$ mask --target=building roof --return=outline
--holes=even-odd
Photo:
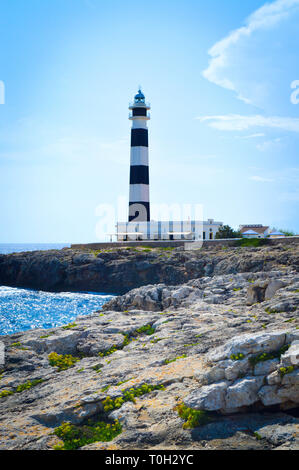
[[[244,226],[240,226],[240,230],[242,234],[246,233],[248,231],[254,231],[259,234],[264,234],[269,228],[269,226],[255,225],[242,225]]]
[[[259,233],[252,230],[249,230],[245,232],[242,232],[243,235],[258,235]]]
[[[277,231],[273,231],[275,232],[271,232],[270,235],[271,237],[271,235],[280,236],[285,236],[285,234],[281,232]]]

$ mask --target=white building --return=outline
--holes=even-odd
[[[217,222],[210,218],[208,221],[161,221],[139,222],[117,222],[117,241],[135,241],[150,240],[154,241],[173,240],[187,240],[191,241],[206,240],[214,240],[219,229],[224,224],[221,222]]]

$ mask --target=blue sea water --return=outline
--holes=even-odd
[[[104,303],[111,299],[114,296],[98,293],[70,293],[66,292],[58,293],[53,293],[0,286],[0,335],[5,335],[32,329],[41,328],[49,329],[53,327],[62,326],[74,321],[77,316],[90,314],[100,309]]]
[[[58,293],[53,293],[0,286],[0,335],[11,334],[32,329],[41,328],[46,329],[65,325],[75,320],[77,316],[90,314],[100,309],[104,303],[110,300],[114,296],[100,293],[70,293],[66,292]],[[66,243],[47,244],[43,243],[33,244],[0,244],[0,254],[5,254],[29,251],[59,249],[71,246]]]
[[[0,254],[5,254],[21,252],[32,251],[46,250],[57,249],[61,249],[65,247],[70,247],[70,244],[66,243],[27,243],[23,244],[19,243],[18,244],[0,243]]]

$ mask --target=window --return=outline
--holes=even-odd
[[[206,238],[206,232],[203,232],[203,240],[207,239]]]

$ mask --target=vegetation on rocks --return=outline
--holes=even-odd
[[[191,408],[185,407],[187,406],[183,403],[179,403],[175,408],[178,414],[185,422],[183,425],[183,429],[192,429],[208,423],[211,419],[210,415],[205,411],[197,410],[195,410]]]
[[[245,357],[246,356],[242,353],[237,353],[239,354],[232,354],[230,357],[231,360],[235,361],[239,361],[244,359]]]
[[[150,336],[151,335],[155,333],[155,329],[149,324],[147,324],[136,330],[136,333],[139,334],[143,334],[143,333]]]
[[[24,391],[29,390],[34,387],[43,382],[45,381],[42,379],[35,379],[37,380],[28,381],[24,383],[17,386],[15,390],[4,390],[0,392],[0,398],[4,398],[8,396],[12,395],[15,393],[20,393]]]
[[[0,398],[3,398],[13,394],[13,391],[5,390],[4,390],[0,392]]]
[[[272,352],[268,353],[267,352],[259,354],[260,355],[255,355],[249,358],[249,362],[253,368],[257,363],[264,362],[269,360],[278,359],[289,349],[289,345],[285,345],[277,351]]]
[[[74,357],[71,355],[60,355],[55,352],[53,352],[48,355],[49,363],[52,367],[58,367],[59,372],[67,369],[74,366],[79,360],[80,362],[80,358],[76,357]]]
[[[26,390],[32,389],[31,388],[36,386],[44,381],[43,379],[35,379],[37,380],[29,381],[27,382],[18,386],[17,387],[15,391],[16,393],[20,393]]]
[[[107,442],[113,440],[116,436],[122,432],[122,426],[117,420],[113,423],[108,423],[100,421],[92,423],[90,420],[89,424],[80,426],[65,422],[55,429],[54,434],[63,441],[63,444],[54,446],[54,450],[75,450],[86,445],[96,442]]]
[[[265,238],[265,239],[260,238],[255,238],[251,239],[247,238],[243,238],[243,239],[237,241],[237,246],[245,248],[248,247],[252,247],[256,248],[268,245],[269,244],[269,240]]]
[[[172,359],[167,359],[165,360],[165,364],[169,364],[175,362],[180,359],[186,358],[187,356],[188,355],[184,354],[183,355],[176,357]]]
[[[136,340],[136,337],[140,335],[144,334],[149,336],[155,333],[155,329],[149,324],[147,324],[137,329],[133,332],[130,334],[123,333],[124,338],[123,342],[120,346],[114,345],[113,345],[107,350],[103,352],[99,352],[98,355],[101,357],[106,357],[111,355],[117,351],[118,350],[122,350],[125,346],[129,345],[132,341]]]
[[[294,370],[294,366],[289,366],[287,367],[283,367],[279,368],[279,372],[281,376],[282,377],[283,377],[288,374],[292,373]]]
[[[66,330],[72,329],[78,326],[77,325],[76,323],[71,323],[62,327],[65,331]]]
[[[103,402],[104,407],[104,411],[107,412],[112,411],[119,408],[126,402],[130,401],[135,403],[135,398],[148,394],[155,390],[165,390],[165,387],[162,385],[158,385],[144,384],[137,388],[131,388],[128,390],[123,390],[122,395],[116,398],[112,398],[108,396]]]
[[[106,357],[111,355],[118,350],[117,346],[115,345],[112,346],[112,347],[107,350],[103,352],[99,352],[98,355],[101,357]]]

